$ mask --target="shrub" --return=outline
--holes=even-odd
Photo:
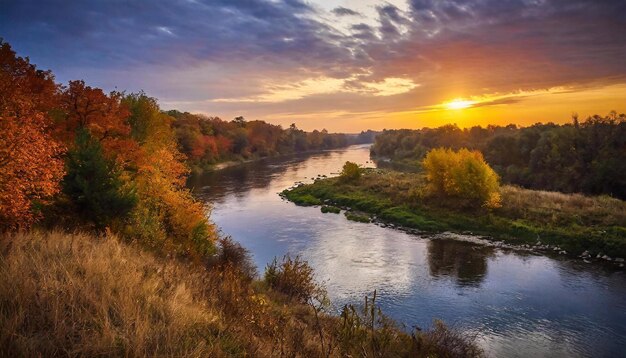
[[[417,328],[411,337],[399,335],[400,328],[392,319],[385,315],[376,301],[376,290],[372,297],[365,296],[364,306],[358,307],[350,304],[345,306],[340,315],[341,323],[337,331],[337,344],[342,356],[397,357],[483,357],[484,353],[476,343],[476,337],[456,329],[447,327],[443,322],[435,320],[433,328],[423,331]]]
[[[332,213],[339,214],[341,211],[341,209],[337,207],[328,205],[325,205],[321,207],[321,212],[324,213]]]
[[[347,182],[355,181],[359,179],[361,175],[361,169],[358,164],[348,161],[343,165],[342,171],[340,175],[341,180]]]
[[[416,336],[419,349],[423,356],[432,357],[481,357],[485,353],[476,345],[475,340],[476,337],[448,327],[441,321],[435,319],[433,328],[425,332],[419,332]]]
[[[316,283],[314,276],[313,268],[305,261],[298,256],[292,259],[289,255],[286,255],[280,264],[276,258],[271,263],[267,265],[264,277],[266,283],[273,289],[287,295],[290,299],[294,299],[305,304],[310,300],[324,291],[322,287]]]
[[[249,250],[245,248],[238,242],[229,237],[219,238],[219,245],[216,266],[223,268],[229,266],[239,272],[248,282],[257,277],[257,269],[251,257]]]
[[[501,206],[501,197],[499,191],[499,177],[495,172],[485,161],[480,152],[463,149],[456,151],[444,148],[440,148],[429,151],[421,164],[426,172],[428,184],[428,194],[435,196],[452,198],[455,205],[463,207],[478,207],[495,208]]]

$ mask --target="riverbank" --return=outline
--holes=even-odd
[[[258,162],[264,160],[285,158],[290,156],[299,155],[310,155],[340,150],[344,150],[352,146],[367,145],[372,143],[364,143],[362,144],[353,144],[343,147],[319,150],[313,150],[297,152],[283,153],[261,157],[257,157],[248,159],[234,160],[219,162],[206,166],[195,166],[191,163],[188,163],[194,175],[200,174],[204,172],[208,172],[222,170],[228,168],[251,163]]]
[[[589,197],[581,195],[529,190],[511,186],[502,186],[502,207],[489,211],[485,210],[463,211],[432,199],[425,199],[420,193],[425,184],[422,174],[406,173],[377,169],[366,169],[359,181],[345,182],[335,178],[318,178],[313,184],[300,184],[283,192],[284,197],[299,205],[320,205],[333,206],[345,209],[348,218],[402,228],[418,233],[436,233],[447,232],[483,236],[490,241],[501,241],[502,245],[572,256],[579,256],[587,261],[598,259],[613,262],[623,268],[623,259],[626,255],[626,203],[610,197]]]
[[[61,353],[79,356],[125,356],[132,357],[155,356],[195,357],[204,356],[299,356],[306,357],[387,356],[402,357],[457,356],[477,357],[483,355],[468,337],[437,322],[431,329],[409,335],[375,309],[375,299],[369,298],[370,311],[348,306],[341,317],[326,313],[322,288],[312,281],[312,274],[306,262],[295,260],[279,262],[263,280],[252,279],[240,270],[234,257],[243,253],[231,243],[209,269],[176,259],[157,256],[136,245],[127,244],[112,235],[100,236],[82,233],[34,232],[0,236],[0,356],[55,356]],[[220,265],[220,257],[230,257],[228,264]]]

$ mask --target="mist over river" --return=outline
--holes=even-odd
[[[289,156],[242,164],[190,178],[189,183],[196,197],[213,205],[211,218],[221,229],[251,251],[261,273],[269,261],[284,254],[299,255],[312,265],[319,280],[324,281],[336,313],[345,303],[359,303],[376,289],[379,303],[385,313],[410,328],[414,325],[425,328],[431,325],[433,317],[441,319],[450,325],[475,332],[489,357],[626,357],[626,276],[623,272],[570,259],[540,256],[526,252],[517,252],[440,238],[428,238],[374,225],[349,221],[342,215],[321,213],[319,207],[299,207],[280,198],[278,194],[298,181],[308,182],[318,175],[336,175],[347,160],[371,167],[376,166],[369,160],[369,145],[313,154]]]

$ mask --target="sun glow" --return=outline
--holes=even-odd
[[[445,108],[451,110],[456,110],[468,108],[472,106],[473,104],[477,103],[476,101],[466,100],[458,98],[446,103],[444,103]]]

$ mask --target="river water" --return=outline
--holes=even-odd
[[[307,182],[319,174],[334,175],[347,160],[371,167],[368,146],[354,146],[346,149],[315,154],[291,156],[249,163],[205,174],[190,179],[189,184],[198,198],[213,204],[211,218],[222,230],[250,250],[261,272],[269,261],[284,254],[299,255],[314,267],[318,280],[324,281],[336,312],[346,303],[359,303],[375,290],[384,312],[406,326],[430,327],[434,318],[442,319],[449,325],[473,332],[489,357],[626,357],[626,277],[625,272],[563,258],[552,258],[526,253],[514,252],[446,239],[428,238],[374,225],[348,221],[343,214],[322,214],[319,208],[297,206],[280,198],[278,193],[299,181]]]

